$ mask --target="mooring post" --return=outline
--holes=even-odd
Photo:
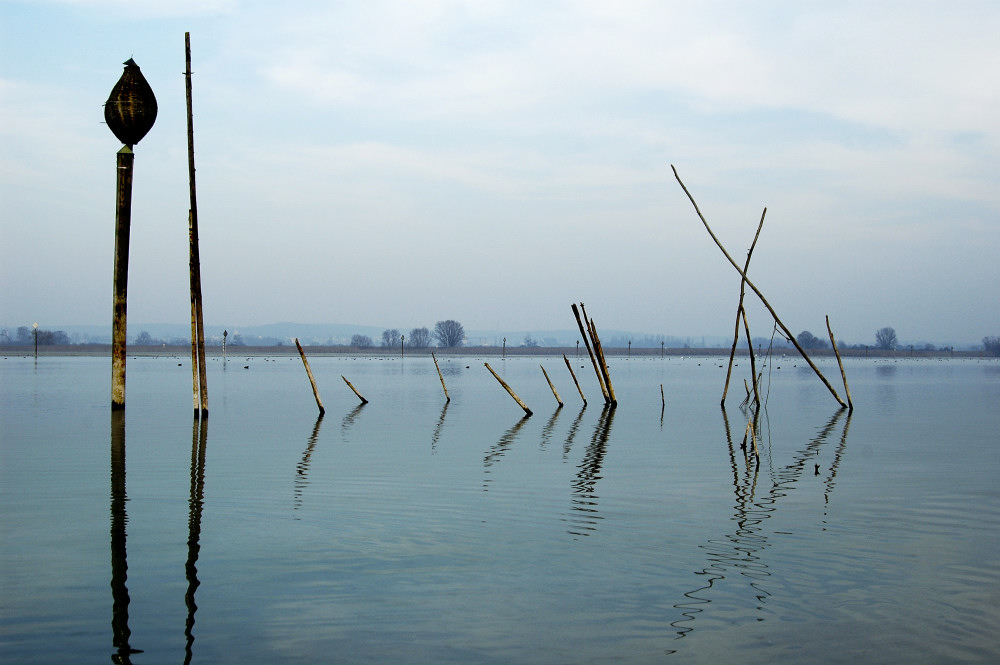
[[[113,287],[112,354],[112,410],[125,409],[126,340],[127,320],[127,282],[134,155],[131,147],[144,137],[154,124],[157,112],[157,104],[152,90],[136,63],[131,58],[126,61],[123,73],[111,92],[104,108],[105,121],[112,132],[125,145],[117,152],[116,171],[116,219]]]

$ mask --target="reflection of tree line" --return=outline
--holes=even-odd
[[[129,614],[130,599],[127,584],[127,510],[125,436],[125,410],[113,410],[111,424],[111,527],[110,534],[112,570],[111,583],[113,604],[112,625],[114,651],[112,662],[130,665],[132,653],[142,653],[142,650],[133,648],[130,643]],[[185,625],[185,665],[191,662],[193,651],[195,615],[197,608],[194,595],[199,585],[196,565],[200,549],[200,531],[204,497],[205,465],[207,441],[207,419],[194,420],[192,436],[191,479],[189,503],[188,555],[185,565],[185,575],[188,585],[185,594],[187,613]]]
[[[699,547],[707,552],[708,565],[694,574],[706,576],[704,585],[684,594],[685,600],[674,605],[684,617],[670,623],[677,631],[677,639],[681,639],[694,629],[692,622],[712,603],[706,593],[719,582],[738,573],[749,580],[748,585],[760,611],[770,594],[764,583],[770,575],[767,564],[760,555],[770,545],[763,531],[763,522],[776,510],[778,499],[785,496],[808,468],[808,463],[815,458],[846,411],[847,415],[829,475],[825,481],[825,502],[833,491],[837,469],[845,451],[851,416],[850,412],[842,409],[837,411],[815,437],[801,450],[795,453],[790,464],[771,471],[771,488],[765,496],[756,499],[757,484],[761,458],[748,454],[745,442],[740,446],[744,464],[741,474],[726,412],[723,407],[723,417],[733,478],[735,499],[733,521],[738,525],[734,532]],[[817,464],[815,474],[820,472]]]

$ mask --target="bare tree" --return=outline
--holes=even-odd
[[[465,332],[463,327],[458,321],[452,320],[447,320],[443,321],[438,321],[435,325],[433,336],[438,342],[440,347],[461,347],[465,339]]]
[[[988,336],[983,339],[984,350],[988,353],[994,356],[1000,356],[1000,337],[994,336],[992,337]]]
[[[803,331],[797,336],[796,340],[802,348],[809,349],[819,349],[828,347],[828,342],[815,336],[809,331]]]
[[[351,337],[351,346],[361,349],[366,349],[374,345],[372,338],[366,335],[356,334]]]
[[[384,348],[394,348],[399,344],[400,338],[400,331],[397,329],[385,329],[382,334],[382,339],[381,346]]]
[[[898,339],[895,330],[891,327],[884,327],[876,331],[876,345],[879,349],[888,350],[893,350],[897,347]]]
[[[426,327],[412,328],[407,339],[407,345],[411,347],[411,348],[422,349],[429,347],[431,340],[430,331]]]

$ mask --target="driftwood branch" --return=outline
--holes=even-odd
[[[733,259],[711,229],[693,197],[682,181],[675,167],[671,165],[675,177],[692,204],[697,214],[713,240],[733,267],[738,271],[745,282],[754,292],[799,353],[824,384],[843,409],[848,407],[839,396],[834,388],[812,361],[797,341],[795,337],[780,319],[773,308],[761,292],[746,275],[746,274]]]

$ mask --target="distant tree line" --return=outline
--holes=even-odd
[[[403,333],[398,329],[387,329],[383,331],[380,344],[381,348],[390,349],[402,346],[406,348],[417,349],[429,348],[434,340],[440,348],[452,348],[461,347],[465,344],[466,335],[462,324],[454,320],[444,320],[436,322],[433,332],[425,327],[413,328],[407,333]],[[360,349],[369,349],[375,347],[375,341],[368,335],[356,334],[351,337],[350,346]]]
[[[37,337],[37,344],[40,346],[63,345],[70,345],[72,342],[68,334],[63,331],[53,331],[45,330],[40,328],[36,331],[27,326],[21,326],[16,329],[15,335],[12,337],[7,329],[0,330],[0,344],[14,346],[33,346]]]

